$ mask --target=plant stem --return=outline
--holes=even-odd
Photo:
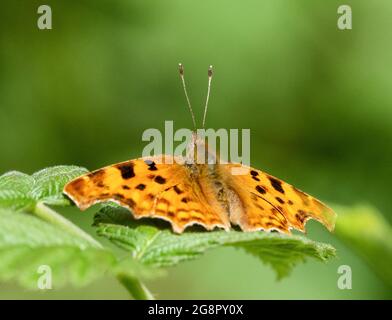
[[[102,248],[102,245],[98,242],[91,236],[70,221],[66,219],[58,213],[47,206],[42,202],[38,202],[34,209],[34,214],[42,219],[60,227],[67,232],[76,236],[82,238],[87,241],[93,246],[98,248]]]
[[[122,274],[120,274],[116,277],[119,281],[128,291],[133,297],[134,299],[139,300],[155,300],[154,296],[152,294],[147,288],[139,279]]]

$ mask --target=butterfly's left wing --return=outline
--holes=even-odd
[[[217,227],[228,229],[230,225],[226,216],[219,212],[208,203],[203,192],[191,176],[191,170],[184,165],[178,164],[182,161],[167,155],[150,158],[143,158],[131,160],[106,167],[82,176],[68,183],[64,189],[64,193],[74,201],[79,208],[84,210],[98,202],[113,201],[130,210],[135,218],[150,217],[164,219],[172,224],[173,230],[180,233],[188,226],[195,224],[199,224],[210,230]]]
[[[236,163],[217,165],[217,174],[224,179],[227,186],[236,193],[236,198],[239,199],[242,213],[233,216],[232,222],[240,225],[243,230],[249,231],[261,229],[276,229],[283,232],[288,232],[292,227],[303,232],[305,229],[305,224],[308,219],[314,219],[322,223],[331,231],[334,229],[336,215],[334,211],[318,200],[289,184],[279,179],[259,170]],[[242,172],[243,170],[244,174],[233,174],[233,172]]]

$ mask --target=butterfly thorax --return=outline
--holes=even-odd
[[[219,165],[220,159],[216,152],[210,148],[204,137],[199,135],[195,132],[193,132],[191,142],[188,144],[185,165],[189,168],[191,179],[194,183],[204,195],[208,203],[216,208],[218,206],[222,212],[228,212],[230,205],[230,191],[219,171]]]

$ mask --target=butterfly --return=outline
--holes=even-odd
[[[334,228],[336,217],[335,212],[320,201],[289,184],[260,170],[237,163],[220,163],[219,158],[215,164],[197,163],[194,151],[201,147],[210,152],[206,143],[195,132],[190,143],[190,150],[193,150],[188,158],[171,155],[161,155],[130,160],[102,168],[77,178],[65,185],[64,192],[82,211],[97,203],[111,201],[130,210],[134,218],[159,218],[170,222],[174,232],[181,233],[189,226],[200,225],[209,231],[219,227],[229,231],[234,224],[246,232],[263,230],[290,233],[292,228],[305,232],[305,224],[310,219],[314,219],[322,223],[331,232]],[[183,68],[180,63],[179,70],[185,94],[195,127],[196,123],[186,89]],[[208,71],[208,91],[203,120],[204,127],[212,76],[212,66]],[[240,175],[233,175],[233,170],[245,168],[247,173]]]

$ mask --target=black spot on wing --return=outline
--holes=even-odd
[[[149,167],[148,170],[153,171],[154,171],[158,170],[154,161],[150,160],[146,160],[144,161],[148,166]]]
[[[279,197],[276,197],[276,199],[279,203],[283,204],[286,202],[284,200]]]
[[[141,190],[141,191],[145,189],[146,187],[146,185],[144,184],[140,184],[136,186],[136,189]]]
[[[178,186],[174,186],[174,191],[178,194],[182,194],[183,192]]]
[[[134,165],[132,162],[128,164],[121,164],[116,167],[120,170],[122,178],[125,179],[129,179],[135,177],[134,168],[133,170]]]
[[[154,180],[156,182],[160,184],[162,184],[166,183],[166,179],[159,175],[155,177]]]
[[[257,188],[256,189],[259,193],[263,194],[267,193],[266,192],[265,188],[259,185],[255,187]]]
[[[257,171],[253,170],[251,170],[250,173],[253,177],[255,177],[259,175]]]
[[[285,193],[285,192],[282,187],[281,183],[282,182],[272,177],[268,177],[270,181],[273,188],[277,191],[283,194]]]
[[[183,197],[181,201],[184,203],[188,203],[189,201],[189,199],[185,197],[184,198]]]

